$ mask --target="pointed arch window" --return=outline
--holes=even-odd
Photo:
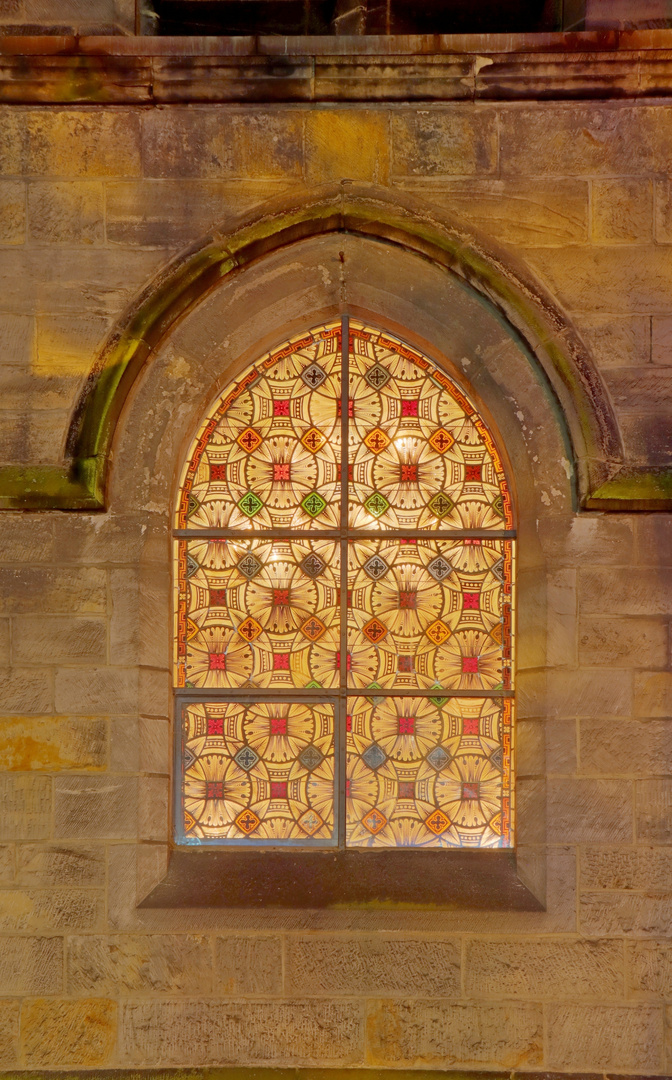
[[[515,539],[512,503],[500,451],[467,392],[429,359],[386,330],[344,317],[296,336],[256,361],[221,395],[202,423],[182,471],[174,530],[176,741],[175,839],[178,844],[254,848],[498,848],[513,846],[513,651]]]

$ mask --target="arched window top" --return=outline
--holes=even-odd
[[[218,400],[202,424],[181,475],[175,529],[177,754],[176,836],[179,843],[253,846],[438,847],[511,847],[514,533],[511,499],[498,447],[468,394],[430,360],[388,332],[345,317],[296,336],[255,362]]]

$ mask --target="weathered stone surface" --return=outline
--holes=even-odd
[[[538,1065],[542,1062],[542,1007],[536,1004],[478,1005],[465,1005],[439,1001],[416,1000],[410,1001],[383,1000],[370,1002],[367,1020],[367,1060],[371,1065],[416,1066],[447,1068],[458,1064],[467,1067],[485,1063],[510,1068]]]
[[[1,936],[0,941],[0,995],[51,994],[61,992],[63,985],[63,942],[61,937],[53,937]]]
[[[666,667],[669,649],[668,638],[668,625],[662,619],[587,617],[581,620],[579,628],[579,655],[581,663],[586,665],[649,668]]]
[[[87,994],[113,995],[150,992],[195,994],[208,992],[211,985],[212,971],[209,942],[206,937],[191,935],[161,935],[150,934],[137,936],[71,937],[68,943],[68,963],[67,986],[69,992],[75,996]]]
[[[537,529],[543,550],[556,566],[583,567],[590,565],[631,565],[633,557],[635,527],[632,519],[622,515],[579,515],[563,516],[549,515],[538,522]]]
[[[666,721],[649,720],[640,722],[633,720],[593,720],[585,719],[580,722],[580,757],[582,773],[612,775],[624,774],[646,776],[652,773],[672,771],[672,720]]]
[[[33,668],[14,668],[0,672],[0,714],[10,714],[15,713],[36,714],[49,712],[53,705],[52,675],[49,671],[44,672]]]
[[[139,795],[138,810],[138,834],[144,840],[165,840],[170,830],[170,785],[167,777],[140,777],[138,791]]]
[[[62,315],[40,314],[36,320],[36,331],[35,348],[32,366],[33,373],[53,380],[57,376],[79,379],[90,371],[94,364],[97,354],[110,327],[110,320],[95,313]],[[70,553],[61,548],[58,553],[60,557]],[[74,539],[68,531],[68,544]],[[80,531],[75,527],[75,535]]]
[[[573,775],[576,771],[577,765],[578,730],[578,721],[572,719],[566,720],[555,718],[545,723],[545,766],[537,771],[540,773]]]
[[[272,113],[256,110],[251,114],[218,106],[177,106],[158,107],[142,115],[143,175],[152,178],[209,178],[250,176],[256,179],[297,178],[301,177],[303,121],[299,112]]]
[[[95,928],[100,921],[102,910],[102,894],[78,889],[22,890],[0,890],[0,932],[10,933],[47,931],[62,929],[82,930]]]
[[[639,847],[635,848],[587,849],[581,853],[581,887],[590,890],[602,889],[611,890],[644,890],[648,893],[672,893],[672,848]]]
[[[576,570],[566,568],[552,572],[547,577],[546,587],[547,603],[547,637],[546,660],[549,667],[576,666],[577,658],[577,613],[576,590]]]
[[[634,681],[634,708],[636,716],[667,717],[672,717],[672,674],[668,672],[640,672],[635,674]],[[659,768],[658,772],[666,770]]]
[[[630,942],[626,950],[628,970],[628,995],[634,997],[655,1000],[672,998],[672,943],[663,941]]]
[[[613,1069],[633,1072],[658,1071],[662,1065],[663,1037],[663,1023],[662,1010],[645,1006],[638,1007],[558,1004],[549,1006],[548,1021],[548,1065],[552,1068],[585,1070],[592,1069]]]
[[[449,939],[386,938],[382,937],[322,938],[314,936],[307,938],[287,938],[285,967],[288,992],[309,995],[342,995],[359,996],[381,994],[407,996],[412,993],[448,996],[460,994],[460,943]]]
[[[12,624],[12,655],[15,663],[34,663],[36,659],[48,656],[50,663],[67,663],[81,661],[105,660],[107,638],[106,625],[103,620],[91,618],[74,618],[35,615],[14,617]]]
[[[582,336],[588,346],[595,362],[599,368],[612,367],[638,367],[651,361],[651,319],[645,316],[633,315],[609,316],[582,316],[576,321]]]
[[[137,827],[137,779],[132,777],[91,776],[59,776],[54,779],[54,833],[55,837],[124,839],[135,836]]]
[[[117,1026],[117,1007],[115,1001],[91,998],[74,1001],[39,998],[23,1002],[21,1013],[21,1044],[26,1065],[34,1068],[97,1067],[110,1063],[114,1050]]]
[[[592,219],[592,240],[597,243],[632,243],[651,239],[653,224],[653,192],[651,180],[645,179],[619,179],[610,180],[594,180],[592,184],[591,199]]]
[[[479,940],[467,942],[465,989],[470,998],[524,998],[531,1000],[585,997],[590,998],[621,998],[624,990],[624,965],[621,941],[541,940],[534,939],[521,941]]]
[[[58,886],[103,886],[105,882],[105,853],[103,847],[63,845],[44,846],[30,845],[20,845],[17,849],[17,883],[35,887]]]
[[[51,825],[52,785],[49,777],[24,773],[0,775],[0,840],[35,840],[45,838],[49,835]]]
[[[0,757],[8,771],[50,771],[70,769],[101,769],[105,767],[107,750],[107,727],[105,721],[95,718],[44,717],[8,717],[0,726]]]
[[[19,1027],[20,1005],[18,1001],[0,1001],[0,1066],[5,1067],[12,1067],[18,1064]]]
[[[0,244],[22,244],[25,239],[25,224],[26,218],[25,209],[26,199],[25,184],[20,181],[1,181],[0,186]]]
[[[387,181],[389,166],[388,118],[386,111],[369,108],[365,111],[340,110],[331,107],[312,110],[307,113],[305,120],[305,167],[308,181],[314,183],[326,182],[347,178],[382,183]]]
[[[672,364],[672,315],[652,316],[651,323],[651,356],[652,362],[664,366]]]
[[[579,601],[582,614],[633,615],[667,615],[672,608],[672,575],[655,576],[642,569],[628,567],[627,572],[618,574],[606,569],[586,569],[579,573]]]
[[[32,353],[34,332],[34,320],[32,316],[3,312],[0,316],[0,364],[5,365],[27,365],[30,361]],[[21,528],[28,534],[30,530],[22,514],[8,514],[8,528],[12,529]],[[40,524],[44,525],[46,519],[42,518]]]
[[[660,314],[668,311],[672,274],[666,247],[646,246],[640,243],[629,247],[627,260],[620,245],[581,248],[579,256],[576,249],[568,248],[561,249],[527,248],[523,255],[533,269],[537,271],[559,301],[573,311],[602,313],[623,311],[623,298],[627,296],[629,309],[640,314]]]
[[[106,611],[106,572],[96,567],[73,568],[27,567],[0,567],[0,611],[28,613],[101,614]],[[21,542],[20,535],[14,540],[18,548]]]
[[[15,876],[16,852],[16,846],[13,844],[2,844],[0,847],[0,882],[3,884],[13,883]]]
[[[559,779],[551,778],[548,782],[547,834],[550,843],[624,842],[632,839],[632,820],[633,814],[631,785],[623,781],[580,779]]]
[[[17,175],[55,177],[130,177],[140,175],[139,116],[131,110],[122,108],[107,110],[74,108],[68,109],[36,108],[18,111],[7,105],[0,107],[0,169],[3,175]]]
[[[641,515],[637,521],[637,560],[641,565],[656,567],[672,565],[672,515]]]
[[[672,935],[672,896],[648,895],[632,892],[581,893],[579,920],[581,932],[588,935],[628,935],[640,937],[645,935],[663,937]]]
[[[31,240],[42,243],[101,244],[105,237],[104,210],[104,188],[102,183],[96,181],[48,183],[35,181],[28,185],[28,233]]]
[[[669,439],[669,419],[665,403],[661,401],[653,408],[637,413],[623,412],[620,417],[620,427],[627,460],[634,466],[641,466],[645,469],[660,467],[668,467],[672,462],[672,444]]]
[[[55,705],[58,712],[89,713],[96,710],[111,713],[133,713],[137,708],[137,669],[129,668],[99,668],[80,669],[70,668],[57,670],[55,681]]]
[[[573,672],[570,679],[563,671],[549,671],[547,676],[548,696],[548,715],[568,718],[594,715],[597,707],[602,715],[629,716],[632,710],[632,675],[630,671],[612,670],[602,671],[598,668],[591,670],[581,670]]]
[[[229,936],[217,938],[215,942],[215,988],[217,992],[228,995],[278,995],[282,993],[283,981],[282,943],[279,937],[257,935],[253,936]],[[301,987],[301,994],[307,993],[307,988]]]
[[[665,404],[672,392],[672,369],[651,364],[645,367],[609,369],[603,373],[603,377],[613,400],[620,413],[648,413],[652,411],[665,411]]]
[[[340,1066],[362,1063],[363,1046],[361,1007],[359,1003],[338,1002],[218,1002],[189,1000],[178,1002],[128,1002],[123,1009],[121,1056],[128,1064],[156,1066],[174,1064],[237,1064],[267,1063],[276,1066],[294,1064],[336,1064]],[[198,1030],[198,1040],[194,1040],[194,1030]]]
[[[109,626],[109,656],[111,664],[120,665],[130,665],[147,662],[144,654],[147,650],[141,630],[139,607],[140,599],[137,573],[126,569],[111,569],[110,575],[111,616]],[[156,660],[165,662],[165,644],[170,635],[168,628],[165,637],[161,635],[157,622],[156,633],[152,635],[152,645],[157,654]],[[168,599],[170,587],[168,581],[161,597],[162,605],[161,614],[168,618],[170,603]]]
[[[471,107],[467,110],[458,106],[448,106],[437,111],[421,110],[402,110],[393,114],[391,121],[391,134],[393,154],[392,171],[397,176],[450,176],[495,173],[497,164],[496,112],[489,107]]]
[[[636,828],[638,840],[647,840],[656,843],[669,843],[672,839],[672,779],[649,779],[636,782]]]

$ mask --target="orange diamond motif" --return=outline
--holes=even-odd
[[[362,627],[362,631],[373,644],[376,644],[384,638],[388,631],[386,626],[375,617]]]
[[[326,626],[320,619],[315,616],[311,616],[301,627],[301,632],[311,641],[317,641],[326,631]]]
[[[498,835],[502,835],[502,817],[501,813],[497,813],[489,822],[490,828]]]
[[[251,642],[257,638],[263,632],[263,627],[254,619],[249,615],[237,628],[239,633],[246,641]]]
[[[317,812],[311,809],[307,809],[297,821],[302,830],[311,836],[318,830],[323,823],[323,820]]]
[[[197,624],[191,619],[187,619],[186,632],[187,639],[188,641],[194,638],[199,632],[199,628]]]
[[[367,434],[363,441],[368,448],[375,454],[379,453],[389,445],[390,440],[386,434],[379,428],[375,428]]]
[[[438,452],[442,455],[451,448],[455,441],[454,437],[442,427],[436,430],[429,438],[430,445]]]
[[[501,623],[496,623],[490,632],[490,635],[495,642],[499,645],[503,644],[502,643],[503,635],[503,627]]]
[[[263,441],[262,436],[252,428],[248,427],[239,435],[236,441],[248,454],[254,452],[260,445]]]
[[[314,453],[321,449],[327,440],[325,435],[315,427],[311,427],[303,436],[300,441],[308,450]]]
[[[251,809],[247,809],[240,812],[235,819],[236,826],[246,835],[250,834],[261,824],[261,820]]]
[[[451,821],[441,809],[437,809],[425,820],[425,824],[436,836],[440,835],[450,827]]]
[[[184,830],[187,835],[191,830],[193,830],[197,823],[196,819],[187,811],[185,809],[184,814]]]
[[[366,827],[368,831],[374,835],[381,831],[383,827],[387,824],[387,819],[381,812],[374,808],[365,815],[362,819],[362,824]]]
[[[450,628],[441,620],[436,620],[426,628],[425,633],[434,644],[441,645],[451,634]]]

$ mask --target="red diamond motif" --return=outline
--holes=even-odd
[[[271,781],[270,786],[270,795],[271,799],[287,799],[287,788],[288,786],[287,781]]]
[[[274,482],[281,481],[290,481],[290,463],[274,463],[273,468],[273,478]]]
[[[462,657],[462,673],[478,673],[478,657]]]
[[[223,719],[220,717],[207,717],[207,735],[223,735]]]
[[[290,415],[289,406],[290,404],[289,399],[276,399],[273,403],[273,412],[274,416],[288,417]]]
[[[226,658],[225,654],[217,653],[209,653],[209,670],[215,670],[226,671]]]
[[[463,592],[463,609],[468,610],[468,609],[477,610],[479,609],[480,594],[475,592]]]
[[[273,656],[273,666],[274,670],[289,670],[289,663],[290,653],[275,653]]]
[[[399,734],[414,734],[415,728],[415,717],[408,717],[400,716],[398,719],[398,730]]]
[[[287,731],[287,719],[284,717],[270,717],[270,730],[272,735],[286,735]]]
[[[224,785],[222,781],[206,781],[206,799],[222,799],[224,796]]]

